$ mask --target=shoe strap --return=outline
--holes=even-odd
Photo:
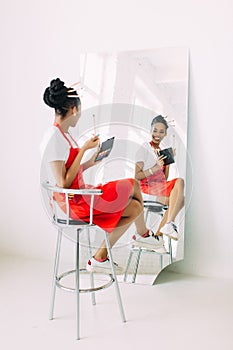
[[[159,241],[159,236],[155,234],[152,230],[149,230],[149,236],[153,237]]]
[[[120,266],[115,262],[113,260],[113,264],[117,267]],[[106,260],[109,261],[110,264],[110,260],[108,256]]]
[[[171,224],[173,228],[176,232],[178,232],[177,229],[177,225],[176,227],[175,223],[171,222]]]

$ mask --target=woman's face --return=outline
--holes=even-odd
[[[166,135],[167,133],[165,125],[162,123],[158,122],[153,125],[151,131],[152,138],[152,142],[157,145],[161,144],[160,143]]]

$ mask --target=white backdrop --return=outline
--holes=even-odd
[[[38,259],[51,259],[51,255],[54,251],[54,236],[51,232],[51,227],[44,213],[40,198],[39,185],[40,160],[39,151],[39,144],[44,131],[52,121],[51,111],[42,103],[42,93],[52,78],[59,77],[69,83],[78,81],[79,53],[87,51],[114,51],[135,50],[182,46],[190,48],[190,85],[189,110],[188,148],[192,163],[193,173],[191,167],[187,169],[187,192],[193,187],[192,201],[189,207],[186,218],[185,260],[178,264],[177,271],[212,276],[219,276],[232,278],[233,274],[232,190],[231,183],[233,163],[231,159],[231,135],[233,103],[232,94],[233,68],[233,25],[232,21],[233,5],[231,0],[214,1],[156,0],[81,1],[77,0],[56,0],[33,2],[25,0],[17,1],[8,0],[1,3],[1,69],[1,187],[2,203],[1,207],[0,248],[1,255],[15,255],[31,257]]]

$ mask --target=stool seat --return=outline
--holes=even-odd
[[[87,222],[86,222],[79,220],[68,219],[68,224],[73,226],[89,226],[91,225]],[[67,220],[66,219],[62,219],[58,218],[57,221],[57,223],[64,225],[66,225],[67,224]],[[94,226],[93,224],[90,226]]]
[[[152,201],[147,200],[143,202],[144,204],[144,208],[147,209],[152,212],[159,212],[157,213],[164,211],[162,210],[167,210],[168,206],[161,203],[162,202]]]

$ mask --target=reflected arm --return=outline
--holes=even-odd
[[[137,162],[135,168],[135,177],[137,180],[141,180],[154,174],[159,170],[161,170],[161,167],[157,164],[155,165],[151,168],[144,170],[143,171],[144,162]]]
[[[164,173],[166,180],[168,178],[169,174],[169,169],[170,165],[166,165],[168,166],[165,166]]]

